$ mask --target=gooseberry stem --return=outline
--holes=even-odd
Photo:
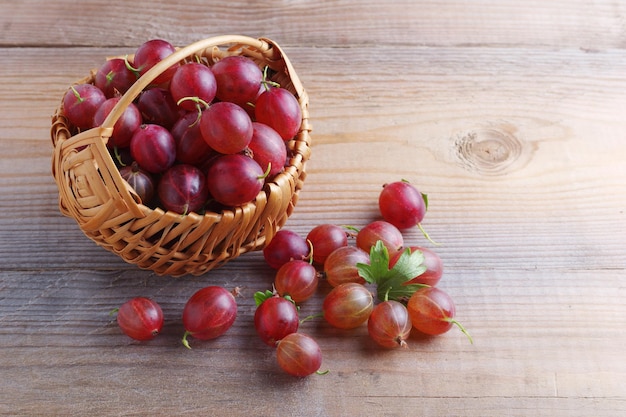
[[[121,167],[127,166],[126,165],[122,159],[122,157],[120,153],[119,154],[119,149],[117,145],[115,146],[114,147],[114,155],[116,158]]]
[[[426,239],[434,245],[438,246],[442,245],[439,243],[434,241],[429,235],[426,231],[421,224],[422,223],[417,223],[417,226],[420,230]]]
[[[125,60],[125,65],[128,70],[132,72],[137,76],[141,75],[140,74],[140,70],[132,66],[128,58],[128,55],[125,55],[124,62]]]
[[[257,177],[259,179],[264,179],[268,177],[271,171],[271,162],[269,162],[266,170],[263,174]]]
[[[276,82],[267,79],[267,74],[269,66],[265,66],[264,68],[263,75],[263,79],[262,83],[265,88],[266,91],[269,91],[269,87],[271,86],[276,87],[280,87],[280,84]]]
[[[192,334],[190,333],[192,332],[186,331],[185,332],[182,339],[182,343],[186,348],[191,349],[191,347],[189,344],[187,337]]]
[[[311,240],[308,239],[306,240],[308,244],[310,249],[308,257],[308,261],[311,266],[313,263],[313,256],[314,248],[312,243]]]
[[[300,324],[304,323],[306,321],[311,320],[316,318],[320,318],[324,316],[324,313],[322,312],[307,316],[300,320]]]
[[[444,320],[455,325],[467,336],[471,344],[473,344],[473,339],[469,333],[465,328],[460,322],[453,318],[447,318]]]

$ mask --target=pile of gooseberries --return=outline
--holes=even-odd
[[[406,245],[403,233],[411,222],[415,226],[421,222],[426,211],[425,196],[418,192],[413,185],[405,181],[398,181],[384,186],[378,200],[382,219],[372,221],[360,229],[332,224],[321,224],[310,230],[306,237],[287,229],[281,229],[263,251],[264,259],[275,272],[272,288],[254,293],[255,304],[254,326],[261,343],[275,349],[277,364],[288,374],[301,377],[321,372],[322,352],[315,338],[300,331],[302,322],[319,318],[340,331],[366,326],[369,337],[378,345],[389,349],[407,346],[407,340],[413,330],[426,335],[441,335],[456,325],[472,341],[468,332],[455,318],[455,305],[451,296],[437,286],[443,274],[442,260],[435,251],[424,246]],[[183,316],[185,331],[183,342],[188,348],[187,336],[203,339],[215,338],[225,333],[235,320],[237,311],[235,294],[215,285],[197,291],[185,305]],[[123,306],[119,309],[118,322],[125,333],[139,340],[148,340],[158,333],[163,320],[154,303],[134,301],[133,315]],[[300,306],[321,290],[323,280],[327,284],[320,313],[300,318]],[[391,200],[395,211],[391,214],[386,209]],[[421,210],[415,214],[416,201]]]
[[[213,62],[204,57],[194,56],[173,65],[162,73],[131,103],[126,107],[114,126],[107,146],[123,177],[146,206],[159,207],[184,215],[193,212],[218,211],[224,208],[240,206],[254,200],[265,184],[283,170],[288,158],[287,143],[299,132],[302,116],[300,104],[292,93],[272,80],[268,68],[262,68],[252,59],[242,55],[230,55]],[[101,125],[124,94],[138,78],[163,59],[176,51],[172,44],[162,39],[153,39],[139,46],[132,56],[108,59],[96,72],[92,83],[72,85],[63,98],[63,112],[75,133]]]
[[[273,290],[257,293],[257,313],[266,316],[261,329],[255,319],[257,330],[263,338],[264,328],[270,327],[277,333],[298,333],[296,308],[290,307],[291,313],[287,316],[271,306],[281,304],[298,306],[316,292],[320,281],[324,279],[330,288],[324,297],[320,313],[304,318],[300,322],[320,316],[332,327],[343,330],[350,330],[366,324],[369,336],[379,345],[386,348],[405,347],[412,330],[431,336],[444,334],[455,325],[472,340],[465,328],[455,318],[455,305],[451,296],[436,286],[443,274],[442,260],[435,251],[423,246],[405,245],[403,231],[417,225],[428,240],[433,243],[421,224],[427,210],[427,197],[405,180],[384,185],[378,201],[382,219],[373,221],[359,229],[331,224],[321,224],[311,229],[305,238],[287,229],[281,230],[264,250],[265,261],[276,270]],[[300,350],[308,352],[307,359],[318,357],[318,348],[308,341]],[[290,367],[282,367],[286,372],[295,374]],[[280,348],[280,341],[270,343]],[[311,374],[318,369],[310,369]]]

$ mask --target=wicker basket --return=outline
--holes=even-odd
[[[200,275],[244,253],[261,249],[267,244],[292,213],[305,178],[305,164],[310,155],[310,125],[308,119],[308,97],[290,62],[279,46],[269,39],[256,39],[243,36],[219,36],[200,41],[179,49],[154,67],[138,80],[125,94],[101,126],[71,136],[74,130],[64,116],[62,104],[52,119],[51,135],[54,148],[52,172],[58,186],[60,211],[66,216],[74,218],[84,233],[99,245],[117,254],[126,261],[159,274],[177,276],[188,274]],[[212,63],[227,55],[243,55],[252,59],[262,68],[268,66],[274,74],[271,79],[293,93],[301,104],[303,119],[299,133],[288,143],[289,159],[285,169],[266,184],[255,200],[245,205],[220,212],[208,212],[202,215],[191,213],[185,215],[144,206],[131,187],[122,178],[106,146],[114,125],[126,107],[162,72],[175,63],[191,58],[200,57]],[[90,75],[77,83],[93,82],[95,70]]]

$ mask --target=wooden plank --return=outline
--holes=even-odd
[[[536,54],[533,61],[526,61],[528,50],[470,48],[456,49],[419,49],[411,56],[401,47],[385,50],[391,61],[374,83],[367,72],[378,65],[379,54],[368,48],[352,48],[349,72],[343,51],[293,47],[290,51],[310,94],[313,131],[313,156],[307,168],[309,174],[294,217],[286,226],[304,234],[321,220],[360,227],[377,216],[376,197],[384,182],[407,178],[431,196],[431,209],[424,224],[433,236],[446,244],[439,249],[449,261],[470,267],[514,267],[603,268],[624,266],[623,239],[626,234],[626,221],[623,216],[626,158],[620,131],[626,101],[620,92],[626,85],[619,72],[626,70],[626,55],[617,51],[591,55],[577,50]],[[0,113],[0,136],[5,157],[0,163],[2,179],[0,198],[0,245],[7,255],[1,261],[3,268],[77,267],[118,268],[123,265],[86,239],[71,220],[61,217],[57,209],[56,188],[50,173],[49,117],[68,85],[104,57],[121,50],[75,50],[68,60],[63,49],[6,50],[12,57],[2,71],[8,85]],[[33,105],[33,97],[21,94],[21,68],[30,67],[43,58],[47,63],[45,71],[31,82],[41,92],[31,120],[20,110]],[[417,230],[409,231],[407,241],[424,242]],[[335,66],[335,73],[314,70]],[[41,232],[48,240],[33,238]],[[589,257],[589,248],[599,248]],[[470,252],[458,248],[476,248]]]
[[[205,342],[191,339],[191,352],[179,343],[183,332],[180,316],[184,300],[196,289],[208,283],[203,277],[178,280],[133,272],[93,272],[89,271],[2,273],[0,285],[7,296],[0,305],[0,369],[13,376],[5,381],[2,396],[21,400],[10,409],[0,406],[0,413],[35,414],[44,403],[53,414],[73,415],[88,412],[112,414],[153,412],[183,414],[213,406],[236,407],[232,415],[272,415],[276,412],[315,415],[344,415],[366,403],[384,415],[400,415],[411,410],[436,414],[494,415],[506,408],[514,415],[522,415],[534,409],[544,416],[550,412],[582,415],[590,410],[608,415],[623,409],[623,385],[617,383],[626,373],[621,354],[626,335],[616,330],[626,325],[623,303],[624,290],[620,271],[595,272],[593,281],[588,280],[588,271],[573,271],[561,275],[539,271],[530,278],[526,271],[511,270],[475,272],[457,268],[448,272],[442,285],[457,300],[458,316],[472,333],[475,342],[472,346],[458,330],[435,339],[413,335],[406,350],[382,351],[370,341],[363,327],[349,332],[334,330],[320,320],[304,323],[300,330],[316,337],[324,352],[324,367],[330,374],[297,381],[283,374],[275,365],[272,350],[261,343],[251,326],[254,307],[251,293],[270,284],[272,276],[257,265],[260,276],[251,276],[252,264],[238,269],[233,262],[212,277],[211,284],[243,287],[236,323],[224,337]],[[135,343],[121,334],[108,312],[136,293],[152,297],[162,304],[167,322],[162,334],[150,343]],[[320,307],[323,291],[302,306],[307,314]],[[241,395],[241,380],[252,389]],[[180,393],[176,396],[155,396],[155,392]]]
[[[3,2],[0,11],[0,45],[5,46],[116,46],[121,45],[134,47],[148,38],[159,37],[181,44],[218,34],[242,34],[250,36],[266,36],[286,45],[336,46],[355,45],[426,45],[430,46],[505,45],[531,45],[543,48],[578,48],[594,50],[624,47],[624,29],[622,19],[626,6],[622,2],[613,3],[559,0],[547,2],[534,0],[522,3],[512,0],[493,2],[484,0],[468,2],[462,1],[432,2],[407,0],[382,3],[375,1],[317,1],[313,7],[310,2],[291,2],[273,1],[253,4],[248,1],[210,2],[196,0],[180,5],[166,0],[129,2],[118,0],[103,2],[82,2],[79,7],[74,3],[61,0],[46,1],[44,13],[32,13],[40,2],[36,0],[26,0],[18,2]]]

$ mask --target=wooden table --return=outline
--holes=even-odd
[[[626,414],[626,250],[626,98],[625,3],[605,1],[465,2],[388,1],[246,2],[94,1],[86,2],[24,0],[0,5],[0,145],[0,414],[8,416],[167,416],[181,415],[268,416],[621,416]],[[50,118],[67,87],[111,56],[132,52],[141,42],[158,36],[180,46],[211,36],[234,33],[274,39],[285,48],[310,96],[313,152],[300,202],[285,227],[304,235],[315,225],[326,222],[361,227],[378,216],[376,201],[381,185],[405,177],[430,196],[430,210],[423,224],[441,246],[433,248],[445,262],[445,274],[440,284],[457,302],[457,317],[473,335],[473,345],[456,329],[434,339],[413,334],[407,350],[378,349],[363,327],[347,333],[333,330],[321,320],[304,323],[300,329],[318,339],[329,374],[301,379],[289,377],[276,366],[273,350],[259,342],[252,324],[255,291],[271,288],[273,273],[259,252],[247,254],[201,277],[162,277],[128,264],[87,239],[73,220],[60,215],[51,168]],[[192,341],[192,351],[182,347],[181,310],[191,292],[210,284],[242,288],[236,325],[224,336],[209,342]],[[132,296],[151,296],[161,303],[167,319],[162,335],[148,343],[134,342],[120,332],[109,312]],[[407,244],[428,244],[417,229],[404,233]],[[303,314],[319,310],[323,291],[302,308]]]

